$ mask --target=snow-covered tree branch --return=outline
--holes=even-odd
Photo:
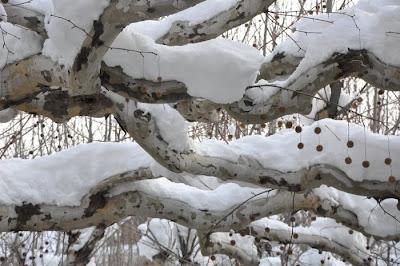
[[[0,123],[20,125],[19,132],[4,135],[0,149],[0,232],[48,230],[70,232],[64,265],[82,265],[88,263],[107,227],[130,216],[165,219],[197,231],[197,241],[189,234],[187,241],[199,246],[203,256],[226,255],[246,265],[258,265],[274,249],[261,251],[260,243],[278,242],[289,245],[289,255],[293,254],[293,246],[308,246],[334,254],[355,265],[378,263],[378,254],[370,246],[370,241],[400,241],[399,227],[400,138],[395,135],[400,123],[397,92],[400,87],[400,5],[396,1],[384,0],[379,3],[363,0],[344,6],[330,0],[320,1],[308,11],[306,1],[290,5],[300,9],[297,13],[274,0],[85,0],[72,4],[67,0],[10,0],[0,2]],[[93,142],[93,118],[115,117],[118,129],[126,134],[115,139],[136,143],[97,143],[82,145],[50,155],[53,150],[40,148],[35,159],[14,159],[25,144],[23,129],[30,117],[23,123],[23,114],[48,118],[57,123],[57,131],[74,117],[90,116],[88,142]],[[311,213],[316,221],[300,223],[282,221],[282,216],[295,214]],[[69,132],[58,139],[58,149],[72,137]],[[12,155],[6,151],[15,144],[21,145]],[[359,110],[364,97],[368,111]],[[112,140],[110,131],[104,134],[106,141]],[[205,128],[205,132],[195,135],[196,128]],[[344,89],[348,88],[363,85],[360,90]],[[42,126],[41,139],[46,138]],[[290,261],[282,255],[280,261]],[[42,148],[47,142],[39,140]]]

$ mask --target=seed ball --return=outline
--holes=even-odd
[[[349,234],[353,234],[353,230],[349,230],[348,232]]]
[[[282,127],[283,122],[282,121],[278,121],[278,125],[277,123],[278,127]]]
[[[370,165],[369,161],[366,160],[362,162],[362,166],[365,168],[368,168]]]
[[[351,164],[352,163],[352,159],[350,157],[346,157],[345,160],[346,165],[347,164]]]
[[[235,240],[231,240],[230,243],[233,247],[236,243]]]
[[[291,121],[287,121],[289,122],[286,122],[285,126],[287,127],[285,128],[292,128],[293,124]]]
[[[301,133],[302,131],[302,127],[301,126],[297,126],[296,125],[295,130],[297,133]]]
[[[354,146],[354,142],[350,140],[347,142],[347,147],[349,148],[353,148]]]
[[[268,227],[266,227],[265,230],[265,232],[268,232],[266,233],[270,232],[270,228]]]
[[[162,77],[158,76],[160,77],[157,77],[157,81],[160,82],[162,81]]]
[[[321,128],[320,127],[316,127],[314,130],[315,134],[320,134],[321,132]]]
[[[213,262],[216,258],[213,254],[210,258]]]
[[[380,95],[384,94],[384,90],[382,89],[381,88],[378,92],[379,96]]]
[[[287,255],[292,255],[293,254],[293,250],[292,249],[288,249],[287,253],[289,254]]]
[[[298,148],[299,149],[303,149],[304,147],[304,145],[301,141],[300,144],[299,142],[297,146]]]
[[[389,176],[388,180],[390,183],[394,183],[396,180],[397,179],[393,176]]]
[[[392,159],[390,158],[386,158],[384,161],[386,165],[390,165],[392,161]]]
[[[296,239],[300,236],[296,233],[294,233],[293,236],[294,239]]]
[[[357,102],[361,103],[363,100],[361,97],[358,97],[357,100]]]
[[[317,145],[316,148],[317,151],[320,152],[323,150],[323,146],[321,145]]]
[[[291,222],[295,222],[295,217],[292,216],[290,219]]]

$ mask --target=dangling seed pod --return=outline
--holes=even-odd
[[[320,127],[316,127],[314,130],[315,134],[320,134],[321,132],[321,128]]]
[[[391,183],[395,183],[396,182],[396,178],[395,177],[391,175],[390,177],[389,175],[388,181]]]
[[[296,125],[295,130],[297,133],[301,133],[302,131],[302,127],[301,126],[297,126]]]
[[[384,161],[386,165],[390,165],[392,161],[392,159],[390,158],[385,158],[385,160]]]
[[[352,159],[350,157],[346,157],[345,160],[346,165],[347,164],[351,164],[352,163]]]
[[[323,150],[323,146],[321,145],[317,145],[316,148],[317,151],[320,152]]]
[[[157,81],[160,82],[162,81],[162,77],[158,76],[160,77],[157,77]]]
[[[362,162],[362,166],[365,168],[367,168],[371,165],[370,164],[368,160],[366,160]]]
[[[354,142],[350,140],[347,142],[347,147],[349,148],[353,148],[354,146]]]
[[[301,141],[300,144],[299,142],[297,146],[298,148],[299,149],[303,149],[304,147],[304,145]]]
[[[230,243],[233,247],[236,243],[235,240],[231,240]]]
[[[300,236],[296,233],[294,233],[293,236],[294,239],[296,239]]]

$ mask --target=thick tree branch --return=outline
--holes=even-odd
[[[383,62],[373,54],[365,50],[350,50],[345,54],[335,54],[329,59],[324,62],[306,69],[300,73],[294,73],[285,80],[281,82],[272,83],[266,82],[262,84],[249,88],[243,98],[236,103],[226,106],[226,108],[232,116],[241,121],[249,123],[259,123],[272,120],[282,116],[295,113],[308,114],[311,110],[313,96],[322,88],[341,79],[351,76],[360,78],[375,86],[383,89],[396,91],[399,89],[400,81],[399,76],[400,68],[395,66],[391,66]],[[263,92],[270,96],[263,99]],[[269,65],[264,65],[264,67],[269,67]]]
[[[293,152],[289,152],[281,148],[277,149],[272,145],[269,149],[274,150],[275,160],[267,153],[254,156],[255,151],[248,155],[239,143],[237,147],[217,142],[213,143],[214,149],[223,151],[208,154],[207,149],[202,149],[200,145],[191,146],[188,140],[180,139],[180,144],[188,142],[179,149],[170,141],[163,124],[160,115],[162,113],[151,107],[144,108],[133,102],[128,102],[123,98],[109,92],[104,92],[116,105],[116,115],[123,126],[134,139],[156,160],[165,167],[174,172],[187,172],[197,175],[215,176],[224,180],[238,180],[259,185],[263,185],[274,188],[285,188],[291,191],[300,192],[326,184],[353,194],[373,196],[378,198],[399,197],[399,192],[394,187],[399,181],[388,182],[389,177],[379,178],[370,167],[366,173],[359,172],[360,177],[351,176],[345,172],[355,168],[362,170],[361,163],[354,165],[345,165],[345,159],[348,155],[345,148],[348,128],[346,123],[337,122],[333,125],[327,120],[302,131],[301,136],[306,145],[311,145],[306,142],[314,143],[315,136],[314,127],[322,127],[325,133],[319,137],[324,137],[324,141],[306,150],[311,150],[313,155],[304,152],[302,148],[298,148],[299,136],[296,132],[288,133],[285,137],[286,145]],[[277,150],[283,152],[280,160],[295,161],[302,156],[311,156],[303,167],[284,171],[273,166],[277,155]],[[374,151],[374,158],[385,158],[387,152],[385,144],[388,140],[380,140]],[[255,138],[241,143],[251,145],[264,146],[266,150],[269,145],[268,138]],[[354,154],[363,154],[366,143],[359,143],[353,150]],[[367,165],[384,164],[371,158]],[[180,116],[170,111],[171,119],[180,120]],[[351,127],[352,132],[363,132],[361,128]],[[329,156],[320,157],[320,152],[324,153],[329,150]],[[343,145],[343,149],[338,149],[336,145]],[[394,176],[399,170],[393,168]],[[313,156],[317,156],[317,162],[313,161]],[[228,153],[235,156],[224,156]]]
[[[234,6],[217,14],[215,14],[206,20],[199,23],[192,23],[191,21],[177,20],[173,22],[168,32],[157,40],[158,43],[162,43],[168,45],[183,45],[189,43],[199,42],[215,38],[222,34],[228,30],[241,25],[250,20],[257,15],[265,11],[275,0],[239,0]]]
[[[109,6],[105,8],[99,19],[93,22],[93,26],[83,43],[81,48],[73,64],[73,70],[75,74],[74,80],[79,84],[96,83],[98,78],[101,63],[106,52],[110,49],[125,49],[120,47],[110,47],[116,38],[128,24],[149,19],[153,19],[172,14],[201,2],[205,0],[167,0],[147,1],[143,0],[137,1],[128,1],[122,4],[116,0],[112,0]]]
[[[14,24],[19,25],[26,28],[36,32],[45,39],[48,37],[45,29],[44,22],[45,15],[33,10],[27,8],[22,5],[16,5],[11,3],[9,4],[3,4],[7,14],[7,21]]]

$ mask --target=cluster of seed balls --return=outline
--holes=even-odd
[[[390,166],[392,162],[391,158],[388,157],[384,159],[385,166],[386,165]],[[368,160],[364,160],[361,165],[365,168],[367,168],[370,166],[370,162]],[[350,147],[350,149],[354,147],[354,143],[352,140],[348,140],[346,144],[349,149]],[[314,133],[318,135],[322,132],[321,128],[317,126],[317,127],[314,128]],[[346,157],[344,160],[347,165],[351,165],[352,161],[351,157]],[[390,175],[388,179],[389,183],[393,183],[397,180],[396,179],[393,175]],[[292,128],[294,124],[290,121],[289,121],[285,123],[285,127],[288,128]],[[317,152],[322,152],[323,150],[323,146],[319,143],[316,147]],[[302,131],[302,127],[298,125],[298,126],[295,127],[295,132],[297,133],[301,133]],[[300,142],[296,145],[298,149],[303,149],[304,147],[304,143]]]

